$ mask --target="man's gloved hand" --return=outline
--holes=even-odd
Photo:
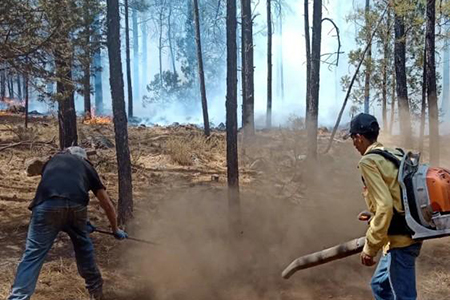
[[[114,237],[119,240],[127,239],[128,238],[128,234],[123,230],[119,229],[116,229],[118,230],[114,232]]]
[[[87,221],[86,227],[87,229],[88,234],[90,234],[94,232],[95,232],[96,228],[90,221]]]

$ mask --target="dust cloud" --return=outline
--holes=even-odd
[[[370,295],[368,284],[372,270],[361,267],[357,256],[316,268],[299,272],[288,281],[281,279],[281,272],[293,259],[364,235],[366,225],[356,220],[356,216],[365,206],[360,194],[361,184],[356,166],[358,157],[349,144],[335,148],[333,154],[320,157],[320,162],[313,167],[308,167],[308,162],[302,161],[295,167],[299,172],[291,181],[285,180],[284,184],[279,184],[277,174],[266,172],[255,182],[241,185],[242,233],[238,241],[231,241],[228,232],[228,209],[226,187],[208,184],[173,187],[163,191],[149,188],[149,206],[153,207],[150,213],[139,215],[141,222],[139,236],[159,242],[159,246],[131,248],[126,251],[126,262],[133,274],[139,274],[138,285],[142,290],[140,299],[164,300],[169,299],[197,300],[218,299],[315,299],[332,297],[345,300],[349,290],[360,299],[368,299]],[[303,187],[296,192],[301,196],[294,201],[290,196],[288,184]],[[283,162],[275,159],[262,167],[267,170]]]

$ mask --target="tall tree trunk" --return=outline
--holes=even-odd
[[[91,76],[90,69],[90,63],[86,61],[84,66],[83,85],[84,103],[84,107],[85,117],[89,119],[91,118],[91,89],[90,80]]]
[[[366,56],[365,69],[365,77],[364,100],[364,113],[369,113],[370,101],[370,88],[371,66],[371,29],[369,17],[370,11],[370,0],[366,0],[365,11],[366,41],[369,46]]]
[[[159,73],[160,85],[160,89],[162,89],[163,85],[163,81],[162,58],[162,50],[163,46],[162,42],[163,34],[163,14],[162,9],[159,14],[159,38],[158,42],[159,60]]]
[[[55,90],[55,82],[52,80],[48,80],[46,86],[46,92],[49,96],[50,95],[54,94]],[[51,72],[49,73],[54,73],[56,69],[54,60],[53,62],[52,60],[49,64],[48,70],[47,71]],[[51,96],[48,97],[51,98]]]
[[[450,45],[448,36],[450,33],[450,26],[447,19],[443,26],[444,32],[443,31],[444,37],[444,46],[442,50],[443,54],[442,53],[443,59],[443,68],[442,89],[442,111],[444,115],[445,120],[450,121]],[[444,1],[447,3],[449,1]]]
[[[5,101],[6,93],[6,77],[5,70],[1,70],[0,73],[0,89],[1,101]],[[0,66],[3,67],[4,67],[4,65]]]
[[[115,138],[117,157],[119,185],[118,216],[118,220],[120,224],[125,224],[132,218],[133,214],[132,179],[130,153],[128,143],[127,121],[125,108],[123,74],[122,70],[120,44],[120,28],[119,5],[118,0],[107,0],[107,41],[109,60],[110,76],[110,80]]]
[[[245,50],[244,52],[245,46],[245,40],[244,38],[245,34],[245,30],[243,14],[242,0],[240,2],[241,19],[240,26],[241,31],[240,34],[240,50],[241,50],[240,54],[241,70],[241,78],[242,100],[242,111],[241,115],[242,121],[242,126],[243,128],[247,120],[245,120],[247,115],[246,112],[246,107],[245,105],[247,97],[246,94],[246,73]]]
[[[147,75],[149,71],[148,60],[148,27],[147,20],[148,16],[147,12],[143,12],[141,16],[141,20],[142,26],[141,24],[142,36],[142,69],[141,67],[142,73],[141,77],[144,85],[147,86],[148,82],[148,75]]]
[[[319,97],[320,71],[321,41],[322,4],[322,0],[314,0],[313,13],[312,47],[311,52],[312,53],[311,60],[311,91],[309,99],[309,109],[307,130],[308,142],[308,156],[312,159],[317,159],[317,143],[318,121]]]
[[[13,99],[15,98],[14,87],[14,75],[11,73],[9,73],[8,80],[9,96],[12,100]]]
[[[242,122],[242,126],[243,128],[246,123],[246,118],[247,116],[245,103],[246,103],[247,96],[246,89],[246,64],[245,57],[246,59],[244,48],[245,50],[245,29],[243,15],[242,1],[240,2],[241,6],[241,20],[240,25],[241,33],[240,31],[241,44],[240,42],[241,48],[240,58],[241,66],[241,78],[242,100],[242,110],[241,114]]]
[[[133,116],[133,96],[132,83],[131,72],[130,51],[129,20],[129,7],[128,0],[125,0],[125,26],[126,58],[126,63],[127,81],[128,103],[128,118],[132,118]]]
[[[391,90],[391,111],[389,127],[389,132],[391,136],[393,133],[393,127],[395,120],[395,112],[396,94],[396,84],[395,73],[396,72],[392,73]]]
[[[94,76],[95,99],[95,112],[98,114],[103,113],[103,97],[102,74],[102,59],[101,48],[99,47],[95,53],[93,58]],[[100,36],[101,30],[99,23],[100,19],[99,15],[96,15],[94,24],[95,24],[94,30],[96,36]]]
[[[383,44],[383,56],[384,54],[382,71],[383,75],[382,84],[382,112],[383,126],[383,130],[386,134],[388,131],[387,108],[388,81],[388,69],[389,59],[391,54],[389,50],[389,45],[391,41],[391,33],[390,29],[391,23],[391,15],[390,10],[388,7],[386,22],[386,29]]]
[[[76,114],[74,102],[74,87],[72,81],[72,75],[70,59],[66,57],[57,50],[55,54],[55,58],[57,78],[58,108],[59,137],[60,145],[60,150],[77,144],[77,131]]]
[[[176,73],[176,68],[175,57],[173,48],[172,37],[172,22],[171,18],[172,14],[172,7],[170,4],[169,8],[168,21],[168,37],[170,52],[171,57],[172,69],[173,73]]]
[[[57,33],[58,43],[55,48],[54,53],[57,89],[58,115],[60,149],[63,149],[77,144],[77,127],[75,106],[74,99],[75,86],[72,80],[72,70],[73,48],[69,40],[69,33],[66,28],[62,28],[60,32]],[[68,13],[66,10],[62,10],[62,19]]]
[[[281,10],[280,8],[279,21],[279,32],[280,36],[279,43],[279,54],[278,59],[279,71],[280,89],[280,93],[281,101],[284,101],[284,88],[285,90],[284,83],[284,69],[283,48],[283,22]]]
[[[268,36],[267,43],[267,101],[266,122],[266,127],[271,129],[272,125],[272,21],[271,4],[271,0],[267,0],[266,4],[267,14],[267,31]]]
[[[134,98],[139,99],[139,88],[140,84],[139,79],[139,45],[138,24],[138,12],[136,8],[132,8],[132,16],[133,38],[133,80],[134,90],[133,92]]]
[[[427,23],[426,28],[427,74],[427,92],[429,113],[430,143],[430,160],[431,164],[436,166],[439,165],[440,159],[440,149],[439,126],[439,114],[436,87],[436,75],[435,52],[435,10],[436,0],[427,0]]]
[[[309,105],[309,100],[311,89],[310,91],[311,80],[310,82],[311,68],[311,47],[310,42],[311,44],[310,34],[309,11],[309,0],[304,0],[304,27],[305,35],[306,57],[306,98],[305,123],[306,127],[308,125]]]
[[[427,50],[425,46],[423,56],[423,61],[422,92],[421,114],[420,130],[419,143],[419,150],[422,154],[424,147],[425,125],[426,119],[427,96]]]
[[[27,70],[24,75],[24,85],[25,103],[25,122],[24,127],[27,128],[28,128],[28,121],[29,117],[28,113],[29,109],[29,71]],[[27,55],[26,60],[27,65],[29,61],[29,60]]]
[[[21,76],[20,74],[17,74],[16,79],[18,94],[18,99],[21,101],[23,101],[22,89]]]
[[[245,97],[243,103],[243,113],[244,115],[243,120],[244,136],[250,136],[254,135],[255,128],[254,127],[254,78],[253,49],[253,25],[251,4],[251,0],[241,0],[242,22],[243,30],[243,34],[242,38],[244,39],[243,47],[243,51],[245,67],[245,78],[244,82],[245,86]]]
[[[202,48],[201,43],[201,37],[200,26],[199,13],[198,0],[193,0],[194,12],[194,18],[196,35],[197,53],[198,66],[198,70],[200,85],[201,98],[203,115],[204,127],[204,132],[206,136],[210,136],[210,130],[208,113],[207,102],[204,71],[203,66]]]
[[[227,0],[227,84],[226,107],[227,150],[227,169],[228,189],[229,219],[230,229],[233,233],[235,237],[239,236],[241,224],[239,185],[238,152],[237,141],[238,143],[237,124],[237,55],[236,32],[237,21],[236,18],[236,0]]]
[[[404,17],[399,15],[397,11],[395,11],[395,68],[397,87],[397,97],[399,108],[400,131],[403,138],[404,146],[407,147],[412,147],[412,133],[410,116],[410,112],[407,88],[406,71],[406,37],[405,32]]]
[[[84,28],[85,34],[84,39],[85,37],[84,44],[84,57],[82,63],[84,75],[83,73],[83,87],[84,105],[84,109],[85,117],[89,119],[91,118],[91,86],[90,82],[91,78],[91,51],[90,46],[91,44],[92,26],[90,19],[89,0],[84,0],[83,6]]]

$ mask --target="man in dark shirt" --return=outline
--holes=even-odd
[[[116,211],[96,171],[87,159],[86,151],[80,147],[71,147],[57,154],[47,162],[42,171],[42,177],[35,196],[29,208],[33,211],[27,237],[25,252],[19,264],[15,280],[8,300],[28,300],[34,292],[39,274],[46,256],[59,232],[64,230],[70,237],[74,247],[79,274],[85,279],[86,287],[89,292],[91,299],[103,299],[102,289],[103,281],[95,261],[93,244],[89,237],[90,230],[88,225],[87,208],[89,201],[89,191],[93,192],[98,199],[109,220],[115,237],[121,240],[127,238],[127,234],[122,230],[118,229]]]

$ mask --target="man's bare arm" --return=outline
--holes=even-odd
[[[119,228],[118,229],[117,220],[117,216],[115,208],[112,202],[105,189],[101,189],[96,192],[96,196],[100,203],[100,205],[105,212],[110,223],[113,232],[117,232]]]

